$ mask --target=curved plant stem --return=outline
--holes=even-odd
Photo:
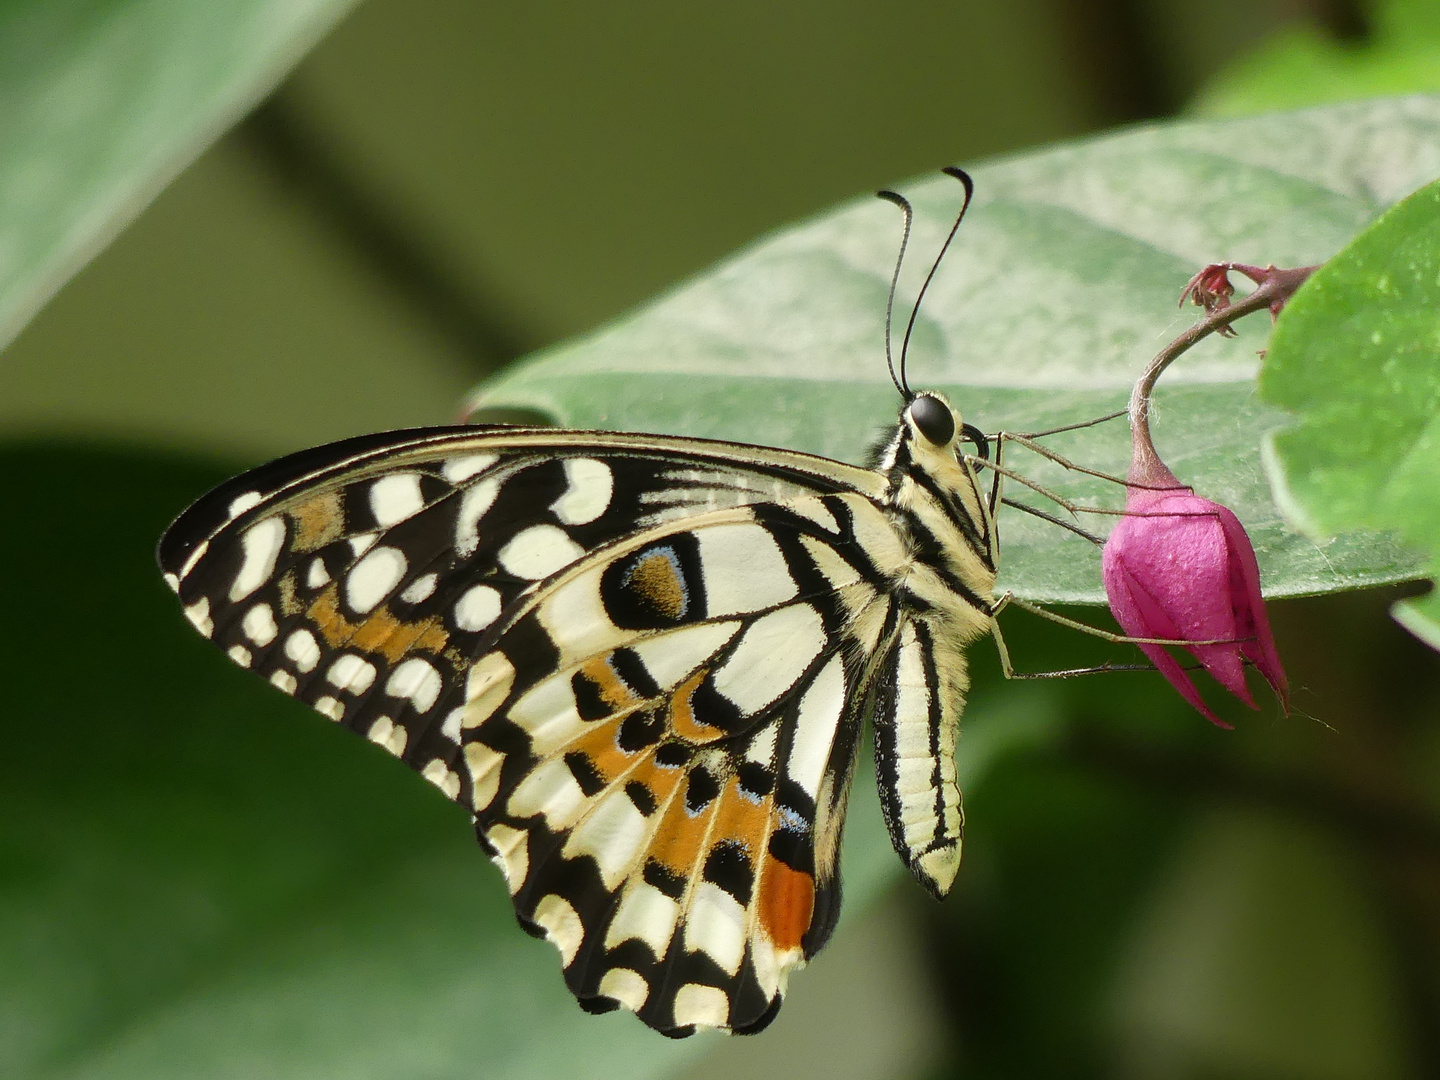
[[[1239,300],[1210,310],[1205,317],[1176,338],[1155,356],[1137,381],[1131,395],[1128,410],[1133,439],[1134,453],[1130,475],[1132,479],[1144,476],[1167,475],[1168,471],[1156,453],[1150,433],[1149,418],[1151,396],[1158,378],[1174,360],[1207,336],[1223,329],[1244,316],[1267,307],[1276,313],[1317,267],[1309,266],[1291,270],[1268,268],[1265,277],[1252,292]]]

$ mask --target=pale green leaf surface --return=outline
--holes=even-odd
[[[291,66],[354,4],[352,0],[21,0],[0,8],[0,345],[7,344],[42,304],[211,141],[273,87]]]
[[[1264,400],[1295,415],[1296,425],[1271,434],[1266,460],[1290,518],[1317,538],[1358,529],[1392,530],[1422,554],[1427,574],[1435,575],[1440,534],[1440,185],[1426,187],[1388,212],[1307,283],[1281,315],[1260,387]],[[1396,616],[1418,636],[1440,649],[1440,605],[1434,595],[1400,604]]]
[[[1387,206],[1440,172],[1440,98],[1412,97],[1235,121],[1155,125],[980,164],[975,205],[926,300],[911,343],[911,383],[945,390],[969,419],[986,430],[1039,430],[1121,409],[1143,363],[1196,316],[1175,310],[1180,289],[1196,269],[1218,258],[1291,266],[1326,260]],[[871,198],[859,200],[773,235],[635,313],[582,340],[549,352],[480,388],[479,408],[539,410],[562,424],[718,437],[795,448],[857,463],[895,416],[898,398],[888,384],[881,345],[885,297],[900,232],[895,209]],[[1156,400],[1155,439],[1173,469],[1202,493],[1232,506],[1252,533],[1268,594],[1293,596],[1413,577],[1416,563],[1387,538],[1353,534],[1319,546],[1285,525],[1274,507],[1260,465],[1258,443],[1285,416],[1255,399],[1254,379],[1269,328],[1260,316],[1243,323],[1235,340],[1208,339],[1167,373]],[[1035,600],[1101,603],[1098,549],[1052,526],[1008,510],[1002,514],[1002,586]],[[943,177],[904,185],[918,216],[902,294],[912,296],[959,203],[959,185]],[[1052,446],[1085,465],[1123,474],[1130,455],[1123,421],[1053,439]],[[1009,462],[1076,499],[1116,507],[1124,500],[1114,484],[1074,480],[1019,451]],[[1088,527],[1104,533],[1105,520],[1089,516]]]

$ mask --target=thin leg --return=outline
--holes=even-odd
[[[1118,509],[1110,509],[1091,507],[1080,505],[1037,483],[997,463],[978,458],[967,458],[974,466],[988,468],[1036,492],[1072,513],[1086,512],[1111,516],[1126,516],[1126,511]]]
[[[1036,439],[1066,432],[1088,428],[1128,415],[1128,409],[1122,409],[1096,418],[1041,431],[1022,433],[1024,438]]]
[[[1113,643],[1158,645],[1163,646],[1191,647],[1201,645],[1237,644],[1241,641],[1252,639],[1217,639],[1199,640],[1143,638],[1115,634],[1057,614],[1035,604],[1014,597],[1012,593],[1006,592],[999,597],[990,612],[992,619],[1008,606],[1013,605],[1048,620],[1091,635]]]
[[[1157,671],[1151,664],[1127,665],[1118,665],[1107,662],[1097,666],[1039,672],[1017,672],[1011,661],[1007,647],[997,620],[991,618],[990,631],[996,644],[1004,678],[1012,680],[1057,678],[1067,678],[1081,675],[1120,671]]]
[[[1087,531],[1080,527],[1048,513],[1011,499],[1005,498],[1003,504],[1017,510],[1034,516],[1081,536],[1098,546],[1103,546],[1104,540],[1100,537]]]

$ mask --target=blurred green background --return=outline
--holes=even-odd
[[[466,390],[507,360],[599,325],[772,228],[906,176],[1128,122],[1192,111],[1235,112],[1440,86],[1440,5],[1329,0],[1025,0],[1007,5],[820,2],[710,6],[366,0],[296,65],[279,49],[190,142],[214,142],[47,304],[0,356],[0,465],[5,471],[7,749],[0,762],[0,1075],[30,1077],[731,1076],[743,1070],[794,1077],[1416,1078],[1440,1074],[1440,661],[1385,616],[1394,591],[1278,603],[1273,614],[1300,712],[1241,717],[1237,732],[1214,731],[1155,680],[1138,675],[1055,686],[1005,685],[981,648],[970,720],[966,866],[952,899],[933,905],[892,866],[860,869],[846,922],[762,1037],[667,1044],[627,1017],[585,1018],[563,992],[550,948],[522,936],[460,813],[384,756],[230,669],[178,619],[147,554],[165,522],[213,481],[274,454],[357,432],[450,420]],[[0,85],[12,103],[44,49],[84,37],[103,18],[165,19],[184,4],[73,1],[58,29],[0,43]],[[1066,663],[1067,637],[1017,618],[1008,633],[1030,669]],[[45,4],[0,7],[10,29],[45,25]],[[851,830],[874,839],[878,818],[862,799]],[[296,57],[343,3],[294,36]]]

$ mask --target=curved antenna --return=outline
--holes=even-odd
[[[890,190],[879,190],[876,195],[900,208],[904,216],[904,229],[887,300],[885,315],[885,354],[891,379],[897,390],[908,403],[913,396],[908,387],[896,373],[892,352],[892,325],[893,307],[901,268],[910,236],[913,217],[913,210],[910,203],[902,196]],[[902,352],[901,374],[904,369]]]
[[[960,181],[965,189],[965,197],[959,212],[935,260],[920,289],[910,315],[900,350],[900,381],[906,383],[906,362],[909,344],[923,298],[944,257],[973,198],[974,186],[972,178],[962,169],[952,166],[946,166],[942,171],[946,174]]]

